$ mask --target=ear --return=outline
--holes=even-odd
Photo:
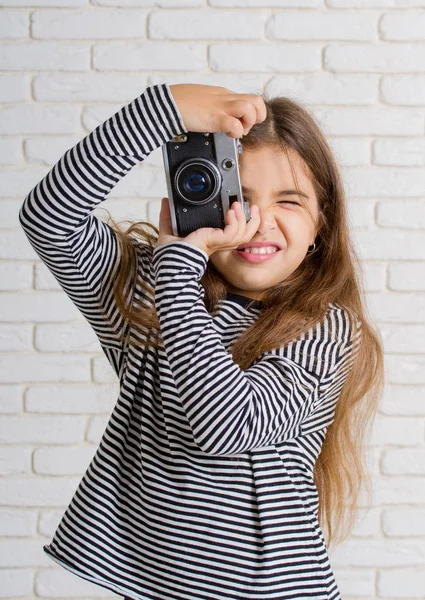
[[[168,199],[167,197],[161,199],[161,208],[159,218],[159,236],[168,235],[173,235],[172,225],[171,220],[171,216]]]

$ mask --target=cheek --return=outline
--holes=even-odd
[[[276,219],[279,227],[289,244],[296,244],[302,243],[311,236],[312,228],[311,224],[302,216],[293,212],[289,215],[289,211],[286,215],[279,214]]]
[[[226,267],[226,263],[232,255],[231,251],[225,250],[227,251],[219,251],[215,252],[211,255],[209,259],[213,266],[220,270]]]

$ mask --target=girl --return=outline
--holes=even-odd
[[[343,187],[334,159],[321,131],[306,109],[288,98],[268,99],[215,86],[154,84],[67,151],[25,199],[18,217],[31,245],[90,324],[120,381],[120,393],[98,449],[45,551],[56,562],[77,575],[132,600],[306,599],[333,600],[341,598],[326,549],[339,527],[340,540],[350,532],[364,470],[360,459],[366,425],[372,422],[382,386],[382,349],[380,337],[366,318],[347,222]],[[184,238],[173,237],[167,200],[163,198],[159,229],[145,222],[134,223],[124,232],[91,214],[132,167],[173,137],[190,131],[221,132],[242,140],[241,179],[251,212],[248,223],[236,202],[227,213],[225,229],[201,228]],[[266,244],[265,255],[251,245]],[[325,518],[329,537],[326,544],[323,527]],[[341,527],[346,512],[352,519]]]

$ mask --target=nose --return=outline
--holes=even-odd
[[[272,213],[274,211],[267,210],[267,208],[262,207],[257,204],[258,210],[259,208],[260,223],[258,227],[258,231],[261,235],[265,235],[268,231],[272,230],[276,227],[276,223]]]

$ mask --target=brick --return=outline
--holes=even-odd
[[[116,402],[119,391],[118,381],[115,387],[109,384],[101,385],[85,384],[87,385],[75,384],[68,386],[64,384],[56,385],[44,385],[29,386],[25,398],[25,412],[36,413],[75,414],[82,414],[82,415],[103,413],[110,414]]]
[[[0,21],[0,35],[1,39],[16,38],[24,38],[29,36],[29,13],[18,10],[8,10],[2,9],[2,18]]]
[[[242,42],[238,43],[210,44],[210,69],[221,72],[256,72],[260,73],[269,72],[277,73],[282,72],[301,72],[316,71],[321,69],[321,48],[319,44],[309,44],[273,43],[257,43],[253,44]]]
[[[2,6],[8,6],[35,7],[48,7],[52,6],[59,7],[70,7],[87,6],[87,0],[2,0]]]
[[[0,437],[2,443],[15,445],[22,444],[64,444],[77,443],[83,440],[85,427],[85,418],[82,416],[50,416],[28,415],[23,415],[19,416],[4,416],[0,417],[1,430]]]
[[[425,404],[423,400],[425,393],[425,387],[404,385],[393,385],[386,385],[385,393],[382,401],[380,405],[380,412],[389,415],[425,416]]]
[[[383,538],[376,540],[355,538],[347,540],[332,556],[331,561],[335,567],[366,567],[364,568],[383,567],[422,566],[425,556],[425,541],[392,540]]]
[[[145,38],[147,11],[137,10],[74,10],[63,9],[59,10],[50,10],[34,11],[31,16],[31,33],[33,38],[38,39],[46,38],[51,39],[106,39]]]
[[[378,198],[387,197],[389,198],[394,197],[418,197],[422,196],[425,182],[425,170],[413,167],[408,169],[394,167],[392,168],[379,168],[371,166],[372,167],[350,167],[345,169],[345,175],[347,183],[350,187],[348,191],[360,197],[373,196]]]
[[[375,140],[373,146],[373,163],[379,165],[410,166],[425,166],[425,139],[383,139]]]
[[[20,227],[19,218],[19,211],[21,207],[22,203],[22,198],[18,199],[11,199],[3,198],[0,202],[0,229],[16,229]],[[0,288],[3,283],[4,282],[0,282]]]
[[[398,290],[417,291],[425,291],[425,262],[398,262],[389,265],[389,276],[388,285],[389,289],[396,291]]]
[[[21,203],[30,190],[43,178],[43,174],[47,174],[48,169],[42,169],[38,167],[28,167],[24,168],[16,168],[9,170],[4,169],[0,171],[0,198],[19,198]],[[31,248],[26,240],[24,232],[12,232],[13,237],[21,237],[16,242],[12,241],[12,247],[19,248],[26,248],[26,252],[31,256],[36,256],[33,251],[29,254],[28,250],[31,250]],[[2,258],[10,256],[10,250],[4,246],[4,237],[0,241],[0,253],[3,254]]]
[[[262,37],[267,16],[265,13],[245,11],[228,11],[195,9],[197,10],[168,10],[155,11],[151,13],[148,24],[148,34],[150,39],[162,39],[173,40],[177,39],[192,40],[223,40],[227,41],[235,39],[247,40],[246,39],[256,40]]]
[[[32,325],[8,324],[0,324],[0,352],[14,352],[31,350],[32,346]],[[0,273],[1,275],[1,268]]]
[[[355,138],[356,137],[346,138],[328,136],[327,140],[335,155],[335,158],[339,166],[352,166],[369,165],[370,161],[371,149],[370,151],[371,144],[367,139]]]
[[[367,294],[367,301],[369,308],[375,315],[377,321],[383,323],[388,322],[421,323],[425,323],[425,294],[399,293],[395,292],[389,293],[376,293],[372,292]]]
[[[390,571],[384,570],[380,572],[377,582],[378,593],[380,598],[400,598],[404,600],[406,597],[413,598],[423,598],[423,591],[425,588],[425,573],[423,567],[419,569],[410,569],[406,570],[400,569],[391,569]]]
[[[131,7],[156,8],[192,7],[197,7],[195,6],[203,7],[207,4],[207,0],[131,0]],[[128,0],[93,0],[92,3],[97,6],[123,6],[128,7],[129,5]]]
[[[357,598],[365,598],[373,597],[374,589],[374,573],[373,569],[343,569],[334,569],[334,574],[343,598],[346,599],[348,592]]]
[[[193,71],[208,68],[207,48],[206,44],[182,42],[177,41],[172,43],[149,41],[142,43],[135,41],[130,41],[125,44],[120,42],[96,43],[93,49],[93,67],[99,70],[137,71],[139,76],[141,70],[154,71],[163,70],[167,71],[165,75],[161,77],[161,82],[166,81],[170,83],[173,72],[169,78],[168,71]],[[142,80],[136,79],[140,84],[140,94],[143,90]],[[184,79],[188,81],[187,73]],[[196,83],[199,78],[196,74]]]
[[[380,325],[380,332],[382,336],[386,352],[391,353],[419,353],[417,354],[425,353],[425,339],[421,339],[425,332],[425,325],[387,324]]]
[[[393,444],[401,446],[410,446],[413,444],[421,444],[424,434],[424,422],[415,418],[401,417],[397,418],[390,416],[377,415],[373,425],[372,432],[369,442],[370,446],[380,446],[389,444]]]
[[[0,44],[0,69],[17,71],[22,70],[33,70],[40,71],[63,70],[68,71],[81,70],[85,70],[90,68],[90,43],[84,44],[60,43],[48,41],[44,42],[40,41],[33,41],[26,43],[8,43],[8,42]],[[9,59],[13,55],[13,61]]]
[[[52,75],[43,74],[35,77],[33,86],[35,100],[66,101],[70,100],[81,102],[99,101],[104,102],[110,100],[115,102],[120,100],[126,104],[141,93],[147,87],[146,80],[128,74],[94,73],[59,73]]]
[[[23,162],[22,147],[22,142],[20,138],[6,138],[0,139],[0,165],[11,165],[18,164]],[[1,86],[1,80],[0,83]]]
[[[377,39],[377,32],[378,16],[372,13],[366,14],[341,11],[306,11],[280,12],[272,14],[267,24],[266,34],[269,39],[294,40],[357,40],[361,41],[368,40],[372,41]]]
[[[411,11],[403,13],[397,12],[391,13],[387,13],[381,16],[379,25],[380,35],[383,40],[413,41],[416,40],[421,41],[425,40],[425,13],[417,11]]]
[[[329,46],[324,49],[324,65],[325,69],[332,71],[384,73],[422,71],[425,58],[425,44],[416,43],[414,44],[399,44],[395,43],[375,44],[360,44],[334,44]]]
[[[51,352],[72,353],[72,352],[93,354],[95,352],[101,352],[100,343],[93,330],[90,326],[87,321],[83,319],[80,323],[48,324],[41,324],[36,326],[34,340],[35,350],[42,352]]]
[[[90,370],[89,359],[76,355],[64,356],[51,354],[31,353],[19,353],[19,355],[3,355],[0,365],[0,382],[4,383],[73,381],[82,382],[87,382],[90,378]]]
[[[327,105],[371,105],[377,102],[379,95],[379,78],[374,75],[342,75],[322,72],[324,73],[308,73],[302,77],[298,75],[278,75],[272,78],[266,87],[266,94],[272,97],[282,95],[290,97],[303,103]]]
[[[414,537],[421,536],[425,536],[425,508],[417,508],[409,506],[411,507],[389,508],[383,510],[382,519],[382,525],[384,534],[389,537],[403,537],[410,536]]]
[[[79,129],[80,112],[80,108],[75,106],[66,106],[51,104],[47,105],[27,104],[26,105],[10,106],[3,106],[0,110],[0,133],[11,135],[20,134],[71,133]]]
[[[253,73],[234,73],[230,74],[222,73],[209,72],[207,73],[196,73],[196,83],[207,85],[215,85],[227,88],[238,93],[249,93],[262,94],[270,78],[267,74]],[[173,72],[166,75],[166,80],[170,85],[188,82],[188,77],[186,73]],[[157,84],[164,82],[164,74],[152,73],[149,78],[150,84]],[[172,44],[173,49],[180,44],[176,42]],[[164,46],[170,48],[169,44],[165,43]],[[270,79],[271,85],[274,79]]]
[[[47,290],[64,292],[60,285],[51,272],[44,263],[40,260],[34,264],[35,270],[35,279],[34,288],[37,290]],[[79,314],[75,316],[79,321],[83,319],[83,316]]]
[[[92,359],[92,366],[93,378],[94,382],[99,383],[110,383],[112,384],[117,382],[117,376],[114,370],[104,354],[97,356]]]
[[[2,569],[0,571],[0,598],[4,598],[8,600],[17,597],[29,596],[32,592],[34,572],[29,569]]]
[[[109,418],[106,416],[95,416],[90,418],[89,423],[87,430],[86,437],[86,442],[94,444],[99,444],[106,428]]]
[[[35,579],[35,590],[37,597],[48,598],[71,598],[75,599],[80,598],[89,599],[111,597],[112,592],[108,592],[104,587],[88,581],[80,577],[76,577],[73,573],[63,568],[48,568],[50,569],[38,570]]]
[[[3,475],[18,474],[31,473],[31,448],[25,447],[0,447],[0,474]]]
[[[108,209],[116,220],[120,221],[124,220],[139,221],[147,219],[147,210],[149,201],[141,198],[137,199],[125,199],[108,198]],[[92,213],[102,219],[104,218],[104,212],[102,208],[98,207]],[[160,202],[155,201],[159,206]]]
[[[50,135],[45,137],[39,136],[24,140],[24,152],[27,163],[36,163],[46,165],[50,167],[54,165],[65,153],[69,149],[75,146],[82,138],[82,136],[70,137],[72,136],[56,136]]]
[[[0,535],[4,537],[31,537],[36,534],[37,510],[31,509],[27,509],[8,507],[0,508]]]
[[[22,399],[21,386],[15,385],[0,385],[0,413],[7,414],[20,413],[22,409]]]
[[[347,203],[348,213],[351,224],[355,228],[371,227],[374,223],[374,215],[375,203],[373,200],[360,198],[351,198]]]
[[[377,474],[373,478],[373,482],[371,502],[369,504],[369,497],[365,493],[364,487],[362,490],[359,501],[359,506],[367,507],[371,506],[376,507],[381,507],[387,505],[397,505],[404,504],[415,505],[422,504],[421,498],[423,498],[425,493],[425,478],[421,477],[385,476]]]
[[[362,266],[363,266],[363,271],[365,278],[365,285],[366,291],[379,291],[385,289],[386,281],[386,267],[384,263],[368,262],[364,262]]]
[[[79,446],[62,448],[53,446],[45,448],[37,448],[34,452],[33,462],[34,468],[34,473],[42,475],[78,475],[83,476],[96,450],[96,446]]]
[[[422,135],[424,128],[424,113],[416,109],[369,107],[312,107],[312,112],[324,129],[325,134],[329,135],[358,136],[417,135]]]
[[[2,73],[0,76],[0,102],[22,102],[30,100],[30,76],[26,74],[16,74]]]
[[[405,355],[388,355],[386,358],[386,375],[388,383],[405,384],[425,384],[425,356],[403,354]],[[423,425],[423,421],[418,421],[418,424]]]
[[[425,475],[425,448],[395,448],[391,449],[383,450],[382,461],[382,470],[383,474],[392,475]]]
[[[381,99],[386,104],[411,105],[417,105],[424,104],[425,100],[425,80],[423,75],[407,75],[398,75],[382,77],[381,90]]]
[[[370,538],[374,536],[379,538],[380,534],[380,510],[377,508],[370,508],[366,509],[364,508],[359,510],[355,526],[352,531],[352,535],[356,537],[365,537]]]
[[[257,8],[299,8],[303,7],[308,8],[323,7],[323,0],[209,0],[209,5],[213,7],[218,7]]]
[[[33,273],[33,269],[31,263],[18,263],[10,261],[2,261],[0,264],[0,291],[16,291],[27,290],[32,287]]]
[[[424,0],[326,0],[326,3],[329,8],[339,7],[344,8],[385,8],[383,7],[402,9],[402,8],[421,7],[425,6]]]
[[[23,294],[11,292],[5,292],[0,295],[0,314],[7,313],[9,322],[38,322],[42,321],[54,323],[58,323],[62,321],[70,321],[74,319],[81,321],[83,317],[71,300],[63,290],[60,292],[40,292],[34,291],[28,294]]]
[[[52,537],[57,528],[65,510],[65,507],[58,509],[39,509],[39,515],[38,526],[37,531],[40,535],[48,537]]]
[[[59,477],[41,477],[37,476],[25,477],[20,477],[13,476],[9,477],[4,477],[2,481],[3,486],[2,495],[2,504],[11,506],[15,505],[21,507],[40,507],[44,508],[49,507],[67,506],[78,485],[81,481],[81,477],[74,477],[70,476],[58,478]],[[36,542],[40,545],[40,539]]]
[[[0,541],[0,554],[2,567],[28,566],[33,567],[47,567],[51,565],[51,560],[44,552],[42,548],[43,540],[37,539],[4,539]]]
[[[425,258],[425,231],[385,229],[377,229],[368,231],[358,230],[355,231],[355,237],[359,255],[364,260],[416,260]]]
[[[379,463],[381,452],[380,447],[373,447],[372,445],[368,445],[366,449],[366,453],[365,460],[368,472],[374,475],[380,475],[380,470]]]
[[[122,103],[116,104],[98,104],[86,106],[83,108],[81,120],[82,125],[86,132],[90,132],[118,111],[122,107]],[[137,167],[133,167],[133,169]]]

